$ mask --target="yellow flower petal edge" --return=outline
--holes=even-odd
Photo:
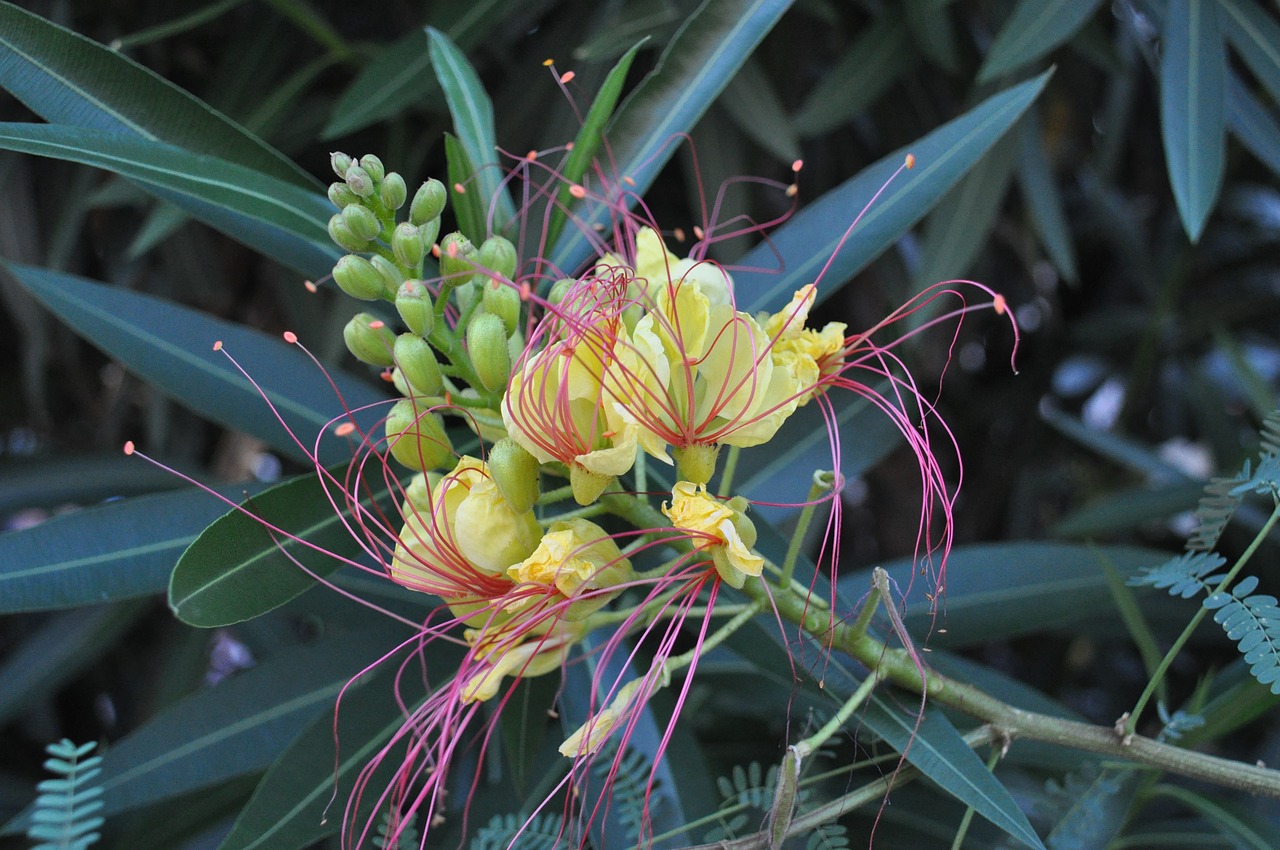
[[[749,549],[754,543],[754,527],[740,510],[707,496],[706,485],[681,480],[672,490],[672,503],[663,503],[662,510],[676,528],[695,533],[700,539],[699,548],[709,550],[718,573],[725,582],[736,588],[742,587],[747,577],[759,577],[763,571],[764,559]]]

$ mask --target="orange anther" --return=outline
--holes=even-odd
[[[285,331],[282,336],[285,341],[290,344],[297,344],[298,339],[295,333],[291,331]]]
[[[542,63],[544,67],[550,67],[554,64],[554,60],[551,58],[547,58]]]
[[[135,449],[134,443],[130,440],[125,443],[123,447],[123,451],[126,456],[130,456],[134,453]]]
[[[635,180],[629,176],[624,176],[622,179],[623,183],[630,186],[636,186]]]
[[[379,319],[375,319],[369,322],[369,327],[372,329],[380,329],[385,327],[385,322]]]
[[[798,193],[798,188],[797,184],[793,183],[786,187],[784,194],[788,197],[795,197]]]
[[[434,258],[439,259],[441,255],[441,251],[440,247],[438,243],[434,243],[431,247],[431,253]]]
[[[559,81],[562,84],[566,84],[572,81],[576,75],[574,71],[568,71],[560,76]]]
[[[213,345],[212,350],[215,351],[221,351],[223,344],[221,340],[217,340]]]
[[[792,162],[791,168],[793,173],[797,173],[802,169],[803,165],[803,159],[797,159]]]
[[[677,228],[673,229],[673,234],[675,238],[678,242],[685,242],[685,234],[682,228]]]
[[[566,152],[572,151],[574,148],[574,142],[571,141],[566,144],[564,148]]]
[[[694,235],[698,240],[702,240],[705,236],[703,229],[699,226],[695,225],[693,229]]]
[[[335,436],[344,437],[355,431],[355,425],[350,422],[345,422],[337,425],[334,430]]]
[[[538,152],[535,150],[530,150],[526,155],[526,159],[531,162],[536,160],[538,156]]]
[[[914,168],[915,160],[915,155],[910,153],[906,155],[905,166],[908,170]]]
[[[453,186],[455,193],[460,194],[465,194],[466,190],[465,186],[460,182],[455,182]]]
[[[314,282],[310,280],[304,281],[304,286],[308,292],[313,294],[318,292],[318,288]]]
[[[1004,296],[997,293],[994,297],[993,305],[995,310],[998,315],[1003,315],[1007,309],[1007,302]]]
[[[572,184],[569,188],[569,192],[574,198],[581,199],[586,196],[586,191],[584,187],[578,184]]]

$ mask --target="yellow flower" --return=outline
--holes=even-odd
[[[553,523],[532,555],[508,569],[507,574],[517,583],[531,583],[553,586],[566,598],[620,585],[635,578],[632,567],[612,538],[599,526],[580,517]],[[571,602],[563,615],[570,620],[581,619],[600,609],[620,591],[608,593],[591,593],[590,597]]]
[[[789,305],[767,319],[765,326],[766,334],[773,340],[772,359],[776,367],[786,372],[794,386],[798,406],[806,405],[817,392],[819,383],[824,374],[831,374],[838,370],[842,362],[840,356],[845,346],[846,324],[837,322],[826,324],[820,331],[805,327],[808,315],[816,298],[816,287],[811,283],[797,291]]]
[[[460,691],[459,697],[462,703],[485,701],[496,695],[504,678],[511,676],[523,678],[543,675],[561,667],[571,646],[583,635],[583,629],[580,625],[558,621],[548,629],[531,628],[529,635],[520,642],[513,629],[499,629],[465,630],[464,638],[474,646],[474,658],[479,662],[480,669],[470,675]]]
[[[629,712],[637,691],[646,680],[636,679],[621,687],[607,706],[591,717],[568,737],[559,747],[559,752],[567,758],[576,758],[597,753],[621,720],[625,719]]]
[[[764,559],[749,548],[755,544],[755,528],[739,507],[713,499],[707,495],[705,485],[682,481],[676,484],[672,492],[673,499],[669,505],[664,502],[662,510],[676,528],[694,533],[699,539],[695,541],[699,549],[708,548],[718,573],[723,580],[732,587],[741,588],[748,576],[757,577],[762,574]]]

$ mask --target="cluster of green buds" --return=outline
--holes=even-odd
[[[410,199],[403,176],[386,170],[380,158],[368,153],[358,159],[338,151],[330,156],[336,180],[327,194],[339,211],[331,217],[327,230],[335,243],[348,252],[333,268],[333,281],[349,296],[376,304],[354,316],[343,329],[346,346],[359,361],[381,368],[406,399],[396,405],[386,422],[389,454],[412,469],[423,471],[450,466],[455,455],[441,419],[432,409],[448,402],[471,407],[470,423],[501,425],[498,406],[521,346],[521,295],[512,282],[520,263],[514,244],[500,235],[489,236],[478,247],[460,232],[440,233],[449,192],[438,179],[426,180]],[[446,306],[452,301],[458,320],[446,322]],[[398,319],[404,330],[391,327]],[[378,308],[376,301],[396,309]]]

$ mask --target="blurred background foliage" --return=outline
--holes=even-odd
[[[1023,332],[1013,374],[1008,327],[988,315],[971,319],[953,347],[947,333],[913,339],[908,356],[922,387],[943,383],[939,406],[965,457],[955,533],[960,544],[1024,541],[1020,549],[975,548],[953,563],[948,630],[934,642],[1039,689],[1060,707],[1109,725],[1144,685],[1141,661],[1112,605],[1102,569],[1081,543],[1125,544],[1108,551],[1127,572],[1180,547],[1205,481],[1257,452],[1257,432],[1280,383],[1280,19],[1262,0],[1068,2],[795,0],[710,105],[645,197],[660,223],[694,225],[705,193],[742,174],[789,180],[791,161],[801,158],[800,206],[1011,85],[1056,68],[1035,103],[913,229],[824,303],[819,317],[868,327],[934,280],[969,276],[1006,295]],[[640,42],[627,89],[646,74],[698,5],[684,0],[333,3],[322,0],[226,0],[217,3],[50,0],[21,6],[120,52],[208,103],[298,164],[278,176],[320,192],[332,149],[376,153],[411,183],[446,173],[442,135],[453,123],[429,64],[425,25],[444,31],[466,52],[493,100],[499,148],[516,156],[573,138],[578,122],[543,60],[576,74],[568,91],[583,109],[616,60]],[[153,595],[69,612],[6,607],[0,639],[0,819],[29,804],[45,742],[63,738],[115,741],[212,680],[301,647],[329,660],[326,683],[342,681],[333,643],[355,658],[377,658],[372,628],[312,593],[307,604],[211,633],[179,624]],[[258,440],[211,424],[85,342],[0,273],[0,509],[6,529],[19,530],[110,497],[150,494],[180,483],[119,453],[125,439],[233,494],[300,468]],[[104,281],[270,332],[303,328],[328,362],[341,362],[340,329],[352,309],[339,292],[306,293],[299,271],[232,240],[121,177],[71,162],[0,152],[0,258]],[[915,461],[871,426],[846,449],[867,462],[847,489],[842,551],[851,599],[865,591],[865,567],[910,554],[917,518]],[[106,839],[110,847],[215,846],[266,764],[239,764],[116,817]],[[1123,846],[1144,846],[1141,835],[1226,836],[1232,846],[1254,846],[1232,822],[1265,837],[1277,828],[1277,808],[1213,797],[1215,808],[1179,805],[1172,791],[1149,805]],[[908,787],[887,811],[878,846],[944,846],[958,818],[931,789]],[[749,745],[752,729],[775,734],[779,716],[729,703],[719,690],[708,711],[743,715],[740,734],[702,729],[711,772],[777,756],[774,748]],[[1267,720],[1245,725],[1271,704],[1250,690],[1234,719],[1213,730],[1223,752],[1251,761],[1280,762],[1278,726]],[[1081,765],[1024,757],[999,773],[1047,830],[1065,816],[1042,781]],[[1209,670],[1228,668],[1209,696],[1223,693],[1239,665],[1227,640],[1207,629],[1174,672],[1175,706]],[[748,183],[731,187],[725,207],[767,221],[786,208],[786,199]],[[1174,634],[1191,610],[1143,596],[1158,635]],[[1240,549],[1261,520],[1247,509],[1222,546]],[[18,99],[0,94],[4,121],[39,120]],[[1130,801],[1133,783],[1074,777]],[[740,686],[751,678],[727,660],[707,672]],[[1257,562],[1265,586],[1276,587],[1274,543]],[[163,523],[168,510],[220,511],[158,500],[148,522]],[[725,22],[760,3],[711,3]],[[852,845],[863,845],[869,816],[852,819]],[[19,49],[0,30],[7,75]],[[822,452],[793,460],[801,482]],[[716,246],[726,262],[751,246],[741,242]],[[313,713],[278,732],[291,737]],[[973,847],[995,840],[977,828]]]

